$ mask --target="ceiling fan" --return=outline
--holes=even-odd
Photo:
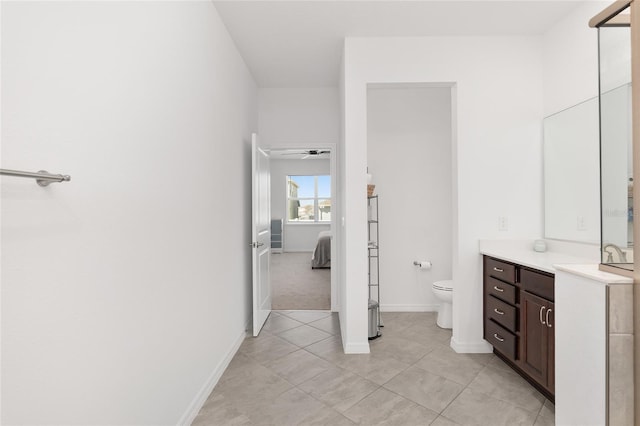
[[[311,157],[317,157],[326,154],[330,154],[331,151],[327,150],[317,150],[312,149],[308,150],[304,150],[296,152],[292,152],[281,154],[284,155],[305,155],[301,158],[304,159]]]

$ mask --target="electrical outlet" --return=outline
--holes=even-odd
[[[499,216],[498,219],[498,231],[508,231],[508,218],[505,216]]]
[[[580,231],[586,231],[587,229],[585,218],[584,216],[577,216],[577,230]]]

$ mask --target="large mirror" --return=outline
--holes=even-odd
[[[544,119],[544,168],[545,238],[600,244],[600,212],[599,151],[598,98],[593,98]]]

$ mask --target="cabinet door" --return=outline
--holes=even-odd
[[[555,310],[553,302],[547,302],[547,313],[545,317],[547,323],[548,333],[548,364],[547,387],[551,392],[555,394],[555,323]]]
[[[548,383],[548,367],[549,341],[548,339],[549,329],[546,322],[547,318],[547,310],[550,302],[544,299],[529,293],[523,291],[521,294],[521,339],[522,345],[521,358],[522,368],[536,381],[546,387]]]

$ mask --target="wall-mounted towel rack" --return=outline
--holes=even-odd
[[[16,177],[35,178],[38,185],[43,187],[48,186],[51,182],[61,182],[70,181],[71,177],[68,175],[55,174],[51,174],[44,170],[42,170],[36,173],[32,172],[19,171],[6,169],[0,169],[0,175],[12,176]]]

